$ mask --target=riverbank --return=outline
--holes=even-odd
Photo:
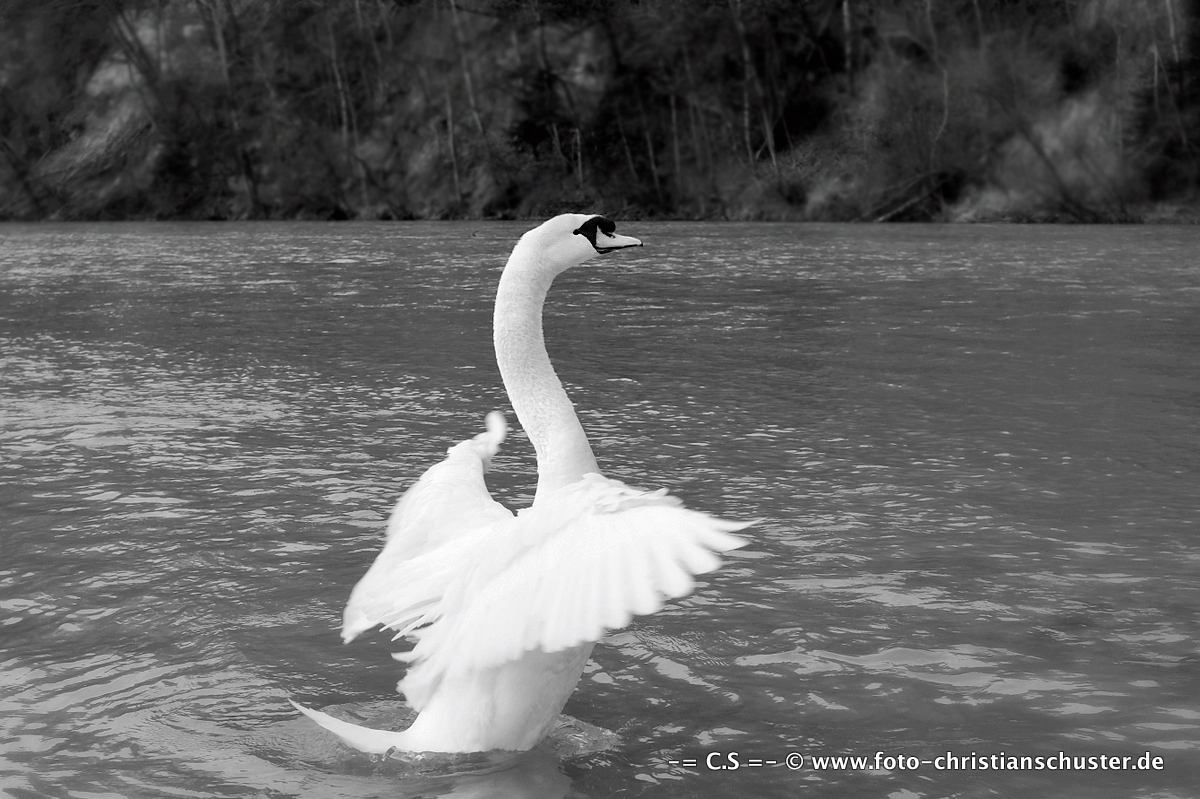
[[[339,0],[312,7],[169,0],[150,8],[131,2],[8,9],[0,38],[0,220],[540,218],[565,209],[601,209],[628,217],[839,221],[1196,222],[1200,212],[1200,0],[1087,0],[1052,7],[981,0],[959,6],[904,0],[883,6],[848,0],[795,4],[781,0],[593,5],[499,0],[379,4]]]

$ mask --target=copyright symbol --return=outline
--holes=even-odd
[[[788,769],[793,770],[800,770],[803,766],[804,757],[801,753],[795,752],[790,752],[786,757],[784,762]]]

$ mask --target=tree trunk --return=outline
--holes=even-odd
[[[853,20],[852,0],[843,0],[842,5],[843,38],[844,42],[845,64],[850,96],[856,96],[855,82],[856,78],[856,65],[857,51],[855,47]]]
[[[222,104],[232,132],[237,163],[243,180],[249,217],[254,218],[262,217],[264,210],[258,196],[252,158],[245,144],[242,121],[237,106],[231,74],[229,50],[226,39],[226,26],[232,21],[232,11],[227,0],[201,0],[202,17],[209,29],[210,36],[216,47],[220,64],[224,89]]]
[[[448,147],[452,170],[452,176],[456,201],[461,203],[463,198],[461,186],[455,139],[455,122],[450,92],[447,87],[444,94],[444,103],[446,112]]]
[[[486,140],[486,132],[479,111],[468,61],[466,43],[459,16],[456,0],[448,0],[451,12],[453,29],[458,52],[461,70],[469,107],[479,135]]]
[[[741,0],[728,0],[735,29],[739,39],[743,65],[743,132],[749,158],[751,165],[756,160],[752,141],[751,128],[752,106],[757,105],[765,142],[773,165],[778,171],[778,164],[773,132],[766,107],[765,94],[754,63],[744,22],[741,13]]]

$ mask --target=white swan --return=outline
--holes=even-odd
[[[403,496],[392,513],[383,550],[354,589],[344,613],[342,634],[345,642],[378,624],[417,641],[411,652],[395,656],[410,665],[398,687],[419,715],[406,731],[371,730],[298,705],[298,709],[357,749],[377,754],[391,750],[445,752],[530,749],[546,736],[578,681],[594,644],[606,631],[627,625],[633,615],[659,611],[665,598],[683,597],[695,587],[692,576],[718,567],[716,554],[745,544],[730,533],[746,526],[685,509],[664,491],[644,492],[600,476],[590,445],[545,350],[541,318],[544,299],[556,274],[601,254],[642,244],[637,239],[615,234],[615,224],[602,216],[565,214],[525,233],[513,250],[499,282],[493,323],[496,356],[509,398],[537,453],[538,483],[533,505],[515,516],[490,498],[482,476],[507,433],[503,415],[488,414],[485,432],[450,448],[446,459],[426,472]]]

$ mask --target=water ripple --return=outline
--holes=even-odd
[[[597,653],[567,711],[623,735],[620,752],[568,768],[575,795],[683,795],[958,796],[1167,797],[1191,795],[1199,737],[1196,573],[1198,337],[1194,231],[749,225],[723,227],[645,223],[647,247],[615,267],[565,274],[547,305],[547,339],[605,471],[639,486],[667,488],[693,506],[731,517],[763,519],[694,596],[609,637]],[[501,260],[495,245],[523,231],[524,223],[482,223],[447,244],[451,225],[14,227],[4,232],[12,259],[0,281],[0,791],[15,796],[211,797],[433,795],[565,784],[557,765],[514,774],[515,783],[410,782],[332,762],[283,699],[296,695],[343,702],[393,696],[398,673],[383,637],[341,646],[335,629],[344,598],[377,550],[387,512],[407,483],[506,401],[490,354],[489,309]],[[804,753],[1162,753],[1171,769],[1153,775],[751,770],[705,774],[670,763],[720,750],[757,758]],[[532,496],[533,451],[517,429],[488,477],[502,501],[518,508]]]

